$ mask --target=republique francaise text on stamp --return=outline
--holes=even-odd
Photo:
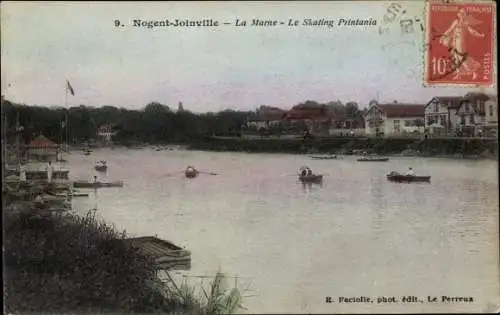
[[[427,25],[425,57],[425,72],[424,85],[458,85],[491,86],[493,82],[494,42],[495,2],[467,2],[447,3],[431,1],[427,5]]]

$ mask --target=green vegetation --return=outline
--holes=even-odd
[[[417,138],[376,138],[330,137],[310,139],[264,138],[237,138],[207,137],[200,141],[192,142],[191,149],[222,151],[257,152],[280,153],[333,152],[341,154],[351,154],[357,151],[364,151],[381,154],[399,154],[411,151],[413,155],[429,156],[450,155],[462,155],[467,156],[476,155],[480,157],[498,157],[498,140],[490,139],[444,138],[431,138],[427,139]]]
[[[167,106],[156,102],[152,102],[140,110],[132,110],[110,106],[105,106],[97,108],[85,106],[72,107],[68,109],[57,107],[30,106],[14,104],[5,99],[2,105],[9,125],[8,136],[13,139],[15,132],[16,119],[19,114],[19,123],[24,129],[22,136],[27,143],[40,133],[54,141],[59,142],[62,135],[62,141],[66,142],[66,132],[61,133],[61,123],[67,115],[70,134],[69,144],[97,138],[97,130],[100,125],[112,124],[117,134],[113,138],[114,143],[126,145],[137,143],[182,143],[208,135],[234,136],[239,135],[242,124],[256,112],[250,112],[226,110],[222,112],[197,114],[187,111],[173,111]]]
[[[5,301],[6,312],[15,313],[79,312],[91,314],[102,313],[170,313],[175,312],[187,314],[219,314],[234,313],[241,305],[241,296],[238,289],[227,290],[224,286],[224,274],[218,273],[212,283],[211,289],[202,296],[194,295],[194,289],[184,284],[178,287],[173,281],[165,282],[159,280],[153,259],[142,254],[122,241],[126,236],[125,232],[119,233],[111,226],[97,219],[93,211],[82,217],[71,215],[58,215],[42,216],[33,211],[4,213]]]

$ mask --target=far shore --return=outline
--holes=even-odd
[[[200,139],[193,139],[168,143],[147,143],[136,141],[117,143],[110,145],[95,147],[128,148],[138,148],[151,147],[159,151],[181,149],[222,152],[263,153],[313,154],[358,155],[364,153],[396,157],[428,157],[462,159],[498,159],[498,138],[478,138],[430,137],[426,139],[422,137],[389,137],[385,138],[371,137],[318,137],[310,139],[305,139],[301,137],[251,137],[211,136]],[[74,151],[88,146],[80,144],[72,146]]]

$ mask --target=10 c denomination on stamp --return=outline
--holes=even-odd
[[[426,36],[424,84],[428,86],[435,85],[451,85],[492,86],[494,70],[494,59],[493,55],[495,46],[494,41],[496,6],[495,2],[475,2],[471,1],[467,2],[448,3],[433,1],[427,2],[427,29]]]

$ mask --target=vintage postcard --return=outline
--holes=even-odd
[[[1,5],[1,48],[2,204],[4,263],[4,311],[11,314],[254,314],[285,313],[488,313],[500,311],[497,56],[495,1],[380,1],[144,2],[36,2],[4,1]]]

